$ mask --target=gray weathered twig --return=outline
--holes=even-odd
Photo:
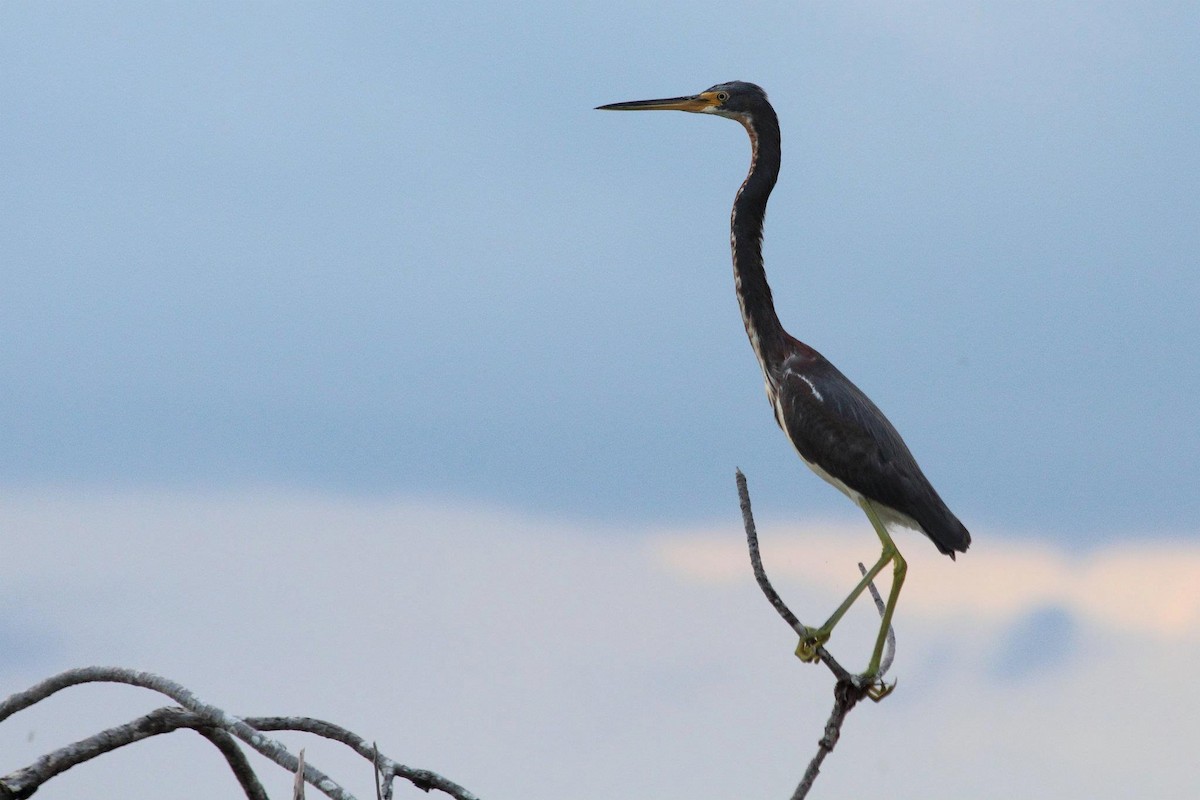
[[[852,682],[838,680],[834,689],[835,701],[834,706],[826,723],[822,738],[818,742],[818,750],[810,762],[805,773],[792,796],[792,800],[803,800],[807,795],[819,772],[824,759],[833,749],[840,737],[841,727],[849,711],[867,695],[865,689],[858,687]]]
[[[894,660],[896,643],[894,627],[889,625],[886,637],[885,646],[877,678],[882,679],[888,672]],[[882,597],[872,580],[867,587],[875,604],[878,613],[882,617],[886,611],[886,606]],[[858,566],[861,575],[866,576],[867,569],[863,563],[859,562]]]
[[[297,758],[297,767],[294,778],[292,798],[295,800],[305,800],[305,791],[304,787],[305,783],[303,776],[305,761],[305,748],[300,748]]]
[[[475,795],[459,785],[434,772],[408,767],[376,752],[375,748],[362,737],[334,723],[307,717],[248,717],[245,721],[260,731],[275,731],[286,730],[306,732],[339,742],[349,747],[367,760],[378,766],[379,773],[387,780],[389,775],[403,778],[424,791],[439,790],[459,800],[478,800]]]
[[[376,800],[383,800],[382,789],[380,778],[378,743],[372,742],[373,756],[373,776],[376,793]]]
[[[744,525],[753,572],[761,590],[775,609],[799,637],[808,635],[808,629],[787,606],[772,585],[766,574],[763,564],[745,476],[739,469],[736,473],[736,479]],[[816,650],[821,662],[826,664],[838,680],[852,681],[853,677],[851,673],[843,668],[828,652],[824,647],[818,646]]]

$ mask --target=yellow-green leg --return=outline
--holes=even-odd
[[[873,653],[864,677],[872,678],[878,674],[884,647],[900,591],[906,576],[906,561],[895,546],[870,502],[866,502],[865,510],[884,546],[885,554],[890,548],[893,565],[893,581],[881,620],[881,625]]]
[[[906,564],[870,501],[866,501],[863,507],[883,546],[881,556],[821,628],[809,629],[808,634],[800,640],[795,653],[804,662],[817,660],[816,648],[828,641],[832,630],[870,583],[889,562],[893,562],[893,581],[883,615],[875,649],[864,676],[873,677],[878,673],[884,646],[896,603],[906,572]]]

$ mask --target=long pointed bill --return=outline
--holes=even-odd
[[[661,99],[635,101],[611,104],[599,106],[596,110],[633,111],[646,110],[677,110],[698,113],[712,108],[719,104],[715,92],[706,92],[691,96]]]

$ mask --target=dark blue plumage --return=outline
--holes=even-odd
[[[780,364],[770,368],[778,384],[777,420],[805,462],[841,483],[839,487],[861,506],[860,497],[870,498],[881,508],[885,520],[922,530],[945,555],[965,551],[970,543],[969,532],[948,508],[923,473],[898,432],[872,401],[823,356],[799,342],[794,342],[794,352]]]

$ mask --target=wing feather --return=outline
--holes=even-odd
[[[777,393],[776,404],[778,420],[802,457],[853,491],[915,521],[944,554],[965,551],[971,540],[968,532],[947,507],[923,473],[903,439],[879,408],[832,364],[815,351],[807,347],[784,360],[773,378]]]

